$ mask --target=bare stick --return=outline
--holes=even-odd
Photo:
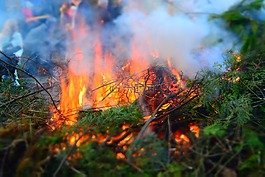
[[[151,116],[146,122],[142,128],[140,132],[132,144],[131,151],[131,153],[129,153],[129,159],[130,161],[131,157],[133,150],[136,145],[136,144],[140,139],[143,135],[146,130],[151,122],[156,119],[155,115],[156,115],[160,108],[170,99],[176,95],[175,93],[173,94],[171,94],[166,98],[162,101],[156,109]]]
[[[77,143],[81,138],[82,137],[90,130],[88,128],[85,132],[84,130],[84,133],[78,137],[74,144],[70,149],[68,152],[61,161],[59,165],[53,175],[53,177],[56,177],[58,173],[66,161],[68,156],[70,155],[77,146]]]
[[[32,92],[28,94],[17,97],[16,98],[5,103],[0,105],[0,109],[1,108],[8,105],[9,104],[13,103],[14,102],[23,98],[26,98],[27,97],[41,92],[45,90],[43,89],[39,90],[38,90],[34,92]],[[48,88],[45,89],[47,90],[51,88],[52,87],[48,87]]]
[[[40,86],[49,96],[53,104],[53,105],[59,114],[61,115],[61,113],[59,109],[58,109],[56,104],[52,96],[49,92],[38,80],[38,79],[31,74],[22,69],[15,66],[7,62],[0,58],[0,61],[7,65],[8,65],[24,73],[34,79]],[[10,60],[12,60],[12,58],[8,56],[4,53],[1,50],[0,53],[6,57]]]
[[[124,158],[122,158],[117,160],[124,162],[128,164],[138,171],[141,172],[143,172],[143,170],[134,164],[132,163],[128,160]]]

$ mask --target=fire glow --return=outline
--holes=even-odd
[[[53,129],[62,125],[72,126],[71,125],[78,121],[78,112],[84,108],[99,108],[103,110],[119,105],[120,106],[135,102],[140,97],[145,97],[153,104],[149,109],[149,113],[146,117],[150,116],[152,113],[163,100],[163,95],[161,98],[161,93],[156,93],[155,88],[159,87],[163,90],[163,84],[165,83],[170,92],[177,93],[179,88],[184,88],[185,84],[182,79],[178,71],[173,67],[169,57],[166,66],[173,76],[167,76],[161,79],[157,74],[156,71],[150,70],[150,65],[147,58],[142,58],[137,49],[133,44],[131,49],[132,57],[124,61],[120,64],[117,58],[116,59],[112,53],[103,53],[103,46],[99,39],[96,38],[93,53],[94,60],[89,64],[93,67],[86,68],[86,57],[91,57],[82,53],[82,46],[75,46],[76,55],[72,59],[68,68],[66,79],[61,78],[61,96],[58,108],[61,113],[54,113],[50,124]],[[69,144],[79,146],[83,141],[96,140],[99,142],[111,143],[118,140],[122,137],[126,137],[117,144],[122,147],[124,152],[134,138],[132,132],[127,135],[124,132],[108,140],[108,137],[99,135],[92,135],[90,138],[85,136],[85,140],[79,139],[80,134],[66,135]],[[183,133],[177,131],[173,133],[175,137],[175,141],[187,144],[190,142],[189,138]],[[199,136],[199,127],[196,124],[190,125],[190,131],[195,133],[196,138]],[[157,50],[154,50],[149,56],[159,64],[159,54]],[[173,104],[172,102],[168,102],[161,106],[160,110],[165,110]],[[121,152],[117,152],[117,158],[123,158],[126,156]],[[94,69],[89,73],[82,70],[88,70],[90,68]],[[175,78],[175,83],[171,82],[171,78]],[[127,129],[126,125],[123,125],[122,130]],[[77,36],[76,31],[73,36],[75,39]],[[158,99],[154,97],[160,94],[160,98]],[[86,31],[81,29],[81,35],[82,37],[82,31]],[[159,74],[163,76],[163,71]],[[146,95],[143,92],[148,91]]]

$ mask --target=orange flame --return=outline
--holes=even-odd
[[[90,56],[83,56],[80,46],[75,48],[75,52],[78,54],[73,59],[72,67],[68,67],[68,75],[66,80],[61,79],[61,96],[58,108],[60,109],[61,114],[55,113],[51,119],[53,129],[63,124],[70,125],[77,121],[77,112],[85,106],[95,107],[99,107],[103,109],[116,105],[122,105],[134,102],[143,92],[145,88],[142,85],[152,85],[152,81],[148,80],[146,84],[145,77],[137,76],[137,73],[141,72],[149,68],[148,60],[140,55],[136,47],[131,47],[132,58],[128,59],[123,65],[118,67],[121,71],[117,72],[116,66],[117,60],[112,53],[103,53],[102,43],[96,35],[96,39],[94,49],[94,55],[93,62],[89,63],[94,66],[90,76],[85,72],[80,71],[77,73],[73,70],[80,69],[85,69],[85,66],[83,66],[85,57],[92,57]],[[109,140],[108,141],[106,135],[93,135],[89,140],[97,140],[101,142],[109,141],[106,143],[111,143],[118,140],[125,135],[125,131]],[[79,138],[82,134],[75,134],[73,135],[68,135],[67,140],[72,147],[75,143],[77,147],[84,141],[88,139],[88,137]],[[177,79],[177,83],[170,83],[179,85],[184,89],[184,83],[178,71],[173,67],[169,58],[167,63],[168,67]],[[186,145],[190,143],[190,139],[183,133],[177,130],[174,134],[176,141]],[[117,145],[122,145],[124,151],[132,140],[133,134],[131,133],[121,140]],[[195,123],[190,126],[190,131],[194,133],[197,138],[199,135],[199,128]],[[159,59],[159,54],[157,50],[150,54],[155,59]],[[117,158],[125,158],[124,154],[120,152],[117,153]],[[172,103],[164,104],[161,109],[167,109]],[[128,129],[127,125],[123,125],[122,130]],[[77,32],[74,32],[73,38],[77,38]],[[132,79],[132,75],[134,75],[136,79]],[[85,29],[80,32],[84,33]],[[177,90],[172,90],[173,92]]]

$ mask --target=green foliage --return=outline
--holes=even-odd
[[[122,125],[126,124],[131,126],[136,125],[143,120],[143,115],[139,105],[134,104],[130,104],[130,105],[114,107],[115,108],[108,109],[104,111],[97,111],[93,112],[93,111],[84,112],[81,114],[82,118],[79,122],[77,122],[76,126],[93,126],[93,130],[99,132],[104,132],[108,131],[110,135],[115,135],[119,133],[121,129]]]
[[[177,162],[174,162],[170,164],[166,167],[165,171],[161,172],[160,171],[157,175],[157,177],[182,177],[183,175],[183,171],[187,170],[184,166]]]
[[[63,138],[60,133],[55,133],[53,134],[49,135],[51,136],[44,136],[41,138],[40,139],[37,143],[36,145],[41,146],[53,145],[58,144],[64,141]]]
[[[220,119],[226,121],[225,123],[227,124],[234,123],[239,126],[244,124],[248,122],[250,119],[252,115],[251,110],[252,112],[251,102],[250,98],[247,96],[243,96],[237,97],[233,95],[229,94],[223,100],[222,104],[219,106],[218,106],[216,110],[218,111]]]
[[[55,131],[51,136],[47,136],[41,139],[38,143],[40,147],[49,145],[50,146],[54,146],[63,145],[66,149],[57,153],[56,156],[57,161],[64,158],[73,146],[69,144],[69,137],[77,135],[82,136],[87,136],[86,140],[82,142],[78,148],[74,148],[70,155],[74,157],[77,153],[79,157],[70,161],[72,167],[81,172],[78,173],[73,173],[68,166],[64,166],[60,172],[59,175],[70,174],[73,176],[80,174],[80,175],[85,174],[91,176],[95,174],[99,176],[119,176],[123,175],[134,176],[146,174],[148,176],[149,172],[147,173],[136,172],[130,165],[120,162],[116,157],[116,149],[109,144],[100,142],[100,140],[90,138],[93,136],[97,137],[104,136],[110,137],[119,135],[123,131],[121,127],[125,124],[130,127],[135,126],[142,122],[143,116],[139,105],[132,104],[130,105],[115,107],[104,111],[96,110],[84,110],[80,112],[79,117],[80,120],[70,127],[68,126],[63,126]],[[135,159],[136,165],[139,165],[140,167],[150,165],[150,162],[154,161],[149,156],[141,154],[143,158]],[[154,144],[154,142],[148,141],[148,145],[150,146],[148,153],[153,149],[154,154],[157,147],[158,148],[162,148],[158,144]],[[83,134],[85,130],[87,132]]]
[[[84,116],[80,122],[81,123],[87,123],[88,125],[92,125],[105,126],[103,125],[115,126],[120,125],[126,122],[126,123],[131,124],[137,124],[142,118],[142,112],[140,109],[139,105],[131,104],[129,105],[116,107],[100,112],[96,112],[91,114],[91,112],[84,113],[82,116]]]
[[[201,176],[208,176],[210,173],[203,173],[207,170],[204,165],[209,166],[215,163],[217,164],[233,168],[239,176],[263,176],[265,172],[264,151],[264,140],[265,136],[263,135],[265,122],[264,120],[265,90],[264,92],[265,78],[264,52],[257,52],[260,50],[253,50],[251,53],[240,55],[240,60],[236,60],[238,56],[231,52],[225,60],[224,65],[219,65],[216,69],[211,71],[207,70],[201,72],[201,81],[203,93],[200,100],[209,113],[208,117],[206,117],[206,126],[202,131],[197,143],[203,146],[201,150],[198,146],[193,146],[198,149],[196,154],[198,155],[201,151],[207,154],[210,152],[223,152],[224,155],[217,160],[214,158],[203,156],[204,161],[209,161],[211,164],[203,164],[197,173]],[[234,152],[224,152],[223,149],[214,149],[215,145],[225,147],[230,147],[230,149],[234,149]],[[212,149],[207,147],[206,143],[202,144],[198,143],[204,139],[212,139],[211,142]],[[216,165],[209,170],[213,173],[221,173],[221,170],[213,170],[219,165]],[[261,38],[256,40],[255,43],[264,40]],[[229,144],[221,143],[224,139]]]
[[[168,147],[166,142],[162,139],[162,140],[158,138],[155,134],[151,134],[146,136],[140,141],[142,142],[138,142],[136,146],[133,150],[133,154],[136,156],[132,158],[132,162],[136,164],[147,173],[149,174],[153,174],[153,175],[165,168],[167,163],[169,162],[168,155]]]
[[[252,130],[246,127],[243,130],[243,136],[245,141],[244,146],[246,152],[248,152],[249,153],[245,153],[242,159],[242,161],[239,167],[239,170],[240,174],[244,175],[248,174],[249,175],[260,176],[264,175],[265,169],[264,171],[265,164],[264,159],[265,153],[264,149],[265,145],[263,141],[261,140],[265,138],[259,134],[256,130]],[[255,169],[254,171],[252,170]]]
[[[245,140],[245,145],[250,147],[256,150],[263,150],[264,146],[265,146],[263,141],[262,143],[261,137],[256,131],[246,128],[244,128],[243,131],[243,136]]]
[[[1,104],[12,101],[8,104],[0,108],[1,113],[0,144],[0,155],[2,171],[4,176],[52,176],[60,166],[58,176],[110,176],[147,177],[152,176],[163,177],[216,176],[225,176],[225,174],[236,174],[240,176],[265,176],[265,134],[265,122],[264,118],[265,108],[265,42],[264,24],[249,14],[261,9],[263,1],[259,0],[248,1],[244,0],[222,14],[213,16],[213,18],[221,18],[226,22],[227,28],[237,34],[243,45],[240,56],[232,51],[227,52],[224,64],[218,64],[214,70],[202,70],[196,80],[200,88],[199,99],[192,100],[183,108],[174,112],[177,118],[170,124],[162,124],[166,119],[162,118],[158,120],[156,125],[164,125],[154,128],[166,130],[167,127],[180,128],[185,132],[189,132],[180,122],[178,118],[182,116],[187,122],[190,117],[197,122],[201,129],[199,138],[186,134],[190,139],[186,145],[175,141],[174,132],[167,131],[168,134],[161,137],[150,131],[143,135],[138,142],[133,142],[141,129],[144,122],[142,112],[139,105],[133,104],[115,107],[107,110],[81,110],[78,115],[78,122],[71,126],[62,126],[52,132],[48,131],[46,122],[50,117],[47,106],[47,98],[41,94],[37,94],[17,100],[13,99],[30,93],[30,89],[26,89],[22,87],[13,87],[11,81],[0,82],[1,98]],[[131,135],[130,140],[134,146],[127,144],[118,146],[119,142],[112,138],[124,133],[124,124]],[[78,146],[68,139],[77,135],[83,137]],[[122,152],[125,158],[117,159],[117,152]],[[193,80],[187,86],[192,87]],[[61,167],[60,163],[66,159]]]
[[[82,146],[78,149],[78,152],[80,152],[82,156],[82,158],[78,159],[76,163],[78,163],[79,170],[80,170],[85,174],[89,176],[93,176],[93,175],[97,174],[103,177],[104,176],[119,176],[120,171],[118,169],[117,171],[118,162],[116,158],[116,155],[111,149],[99,144],[96,142],[91,142],[87,144]]]
[[[217,122],[214,122],[214,124],[207,126],[203,129],[203,134],[206,135],[211,136],[215,136],[224,137],[226,134],[226,130],[221,123]]]
[[[22,87],[17,87],[13,86],[13,83],[11,79],[9,79],[2,82],[0,82],[0,106],[1,104],[0,113],[0,120],[2,121],[6,121],[9,117],[10,119],[10,113],[16,112],[15,111],[15,107],[21,107],[22,105],[21,103],[17,102],[15,102],[8,104],[8,108],[7,106],[1,106],[6,104],[17,96],[24,92]],[[17,116],[19,115],[18,113]],[[12,113],[11,115],[13,115]]]
[[[201,96],[201,100],[202,104],[206,106],[208,108],[212,107],[212,105],[216,100],[219,94],[219,92],[221,89],[223,80],[222,80],[221,76],[218,72],[208,71],[210,70],[205,70],[200,73],[202,77],[201,80],[203,86],[202,89],[203,95]]]
[[[43,93],[39,92],[35,92],[35,90],[28,88],[25,82],[22,81],[20,82],[21,86],[13,86],[13,82],[10,80],[6,80],[8,81],[0,82],[0,121],[4,122],[7,121],[12,122],[29,123],[35,126],[41,125],[47,120],[46,118],[50,115],[49,111],[47,99]]]
[[[249,52],[258,48],[264,48],[265,45],[257,46],[257,42],[258,42],[260,37],[263,37],[264,29],[264,24],[261,22],[253,18],[250,14],[261,9],[263,6],[263,0],[258,0],[250,1],[242,0],[241,2],[237,4],[232,7],[227,11],[222,14],[218,15],[213,15],[212,18],[219,18],[223,19],[226,23],[228,29],[233,31],[239,38],[243,44],[242,45],[241,52],[244,53]]]

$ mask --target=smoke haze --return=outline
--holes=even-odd
[[[174,66],[188,76],[194,76],[198,70],[204,67],[210,67],[216,62],[222,63],[222,54],[233,47],[237,39],[234,35],[224,30],[225,26],[221,21],[209,21],[208,16],[214,13],[218,14],[225,11],[240,0],[189,0],[185,1],[181,0],[123,0],[123,13],[115,21],[115,26],[109,29],[108,35],[112,36],[114,42],[122,45],[126,52],[125,56],[133,59],[132,47],[137,50],[140,57],[147,58],[150,63],[159,61],[152,56],[152,52],[156,54],[162,64],[166,62],[169,57]],[[95,48],[95,34],[92,32],[80,40],[75,42],[82,46],[83,55],[86,61],[78,66],[83,68],[87,67],[92,68],[94,56],[89,48]],[[123,49],[110,47],[113,53],[118,55]],[[8,16],[1,12],[0,19],[3,22]],[[102,42],[109,42],[106,40]],[[0,27],[4,25],[2,23]]]
[[[146,0],[144,4],[137,1],[128,1],[126,5],[125,11],[121,17],[115,21],[121,30],[126,26],[132,35],[131,41],[138,50],[142,57],[150,56],[150,53],[156,51],[159,55],[159,59],[166,60],[170,58],[177,69],[183,71],[184,74],[192,76],[200,69],[204,67],[211,67],[216,62],[222,62],[222,54],[233,47],[233,42],[236,42],[236,37],[232,34],[224,30],[224,24],[220,21],[209,21],[208,18],[210,14],[217,13],[221,13],[228,9],[230,6],[235,4],[239,0],[227,1],[222,0],[212,1],[202,0],[198,1],[194,0],[186,1],[177,0],[170,3],[166,3],[158,0],[154,1]],[[219,42],[221,38],[223,42]]]

